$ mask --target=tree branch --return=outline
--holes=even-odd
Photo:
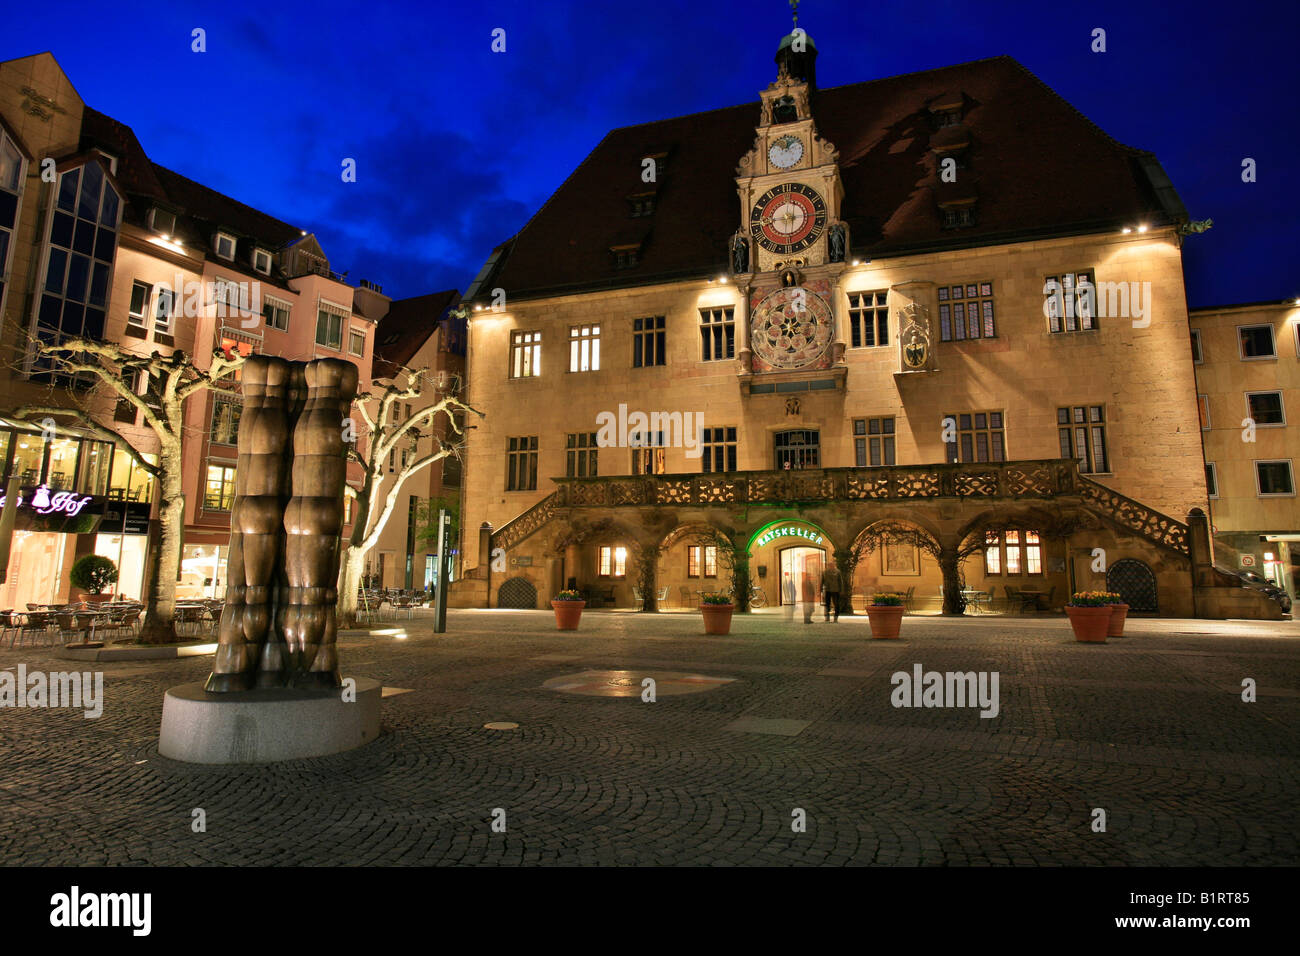
[[[100,437],[121,444],[136,463],[143,470],[153,478],[157,478],[160,473],[159,467],[146,461],[141,453],[120,433],[97,422],[83,410],[55,406],[25,405],[10,414],[16,419],[30,422],[33,416],[41,415],[50,416],[69,416],[77,419],[80,424]]]

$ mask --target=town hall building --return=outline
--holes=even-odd
[[[701,592],[727,589],[734,573],[755,604],[779,605],[832,560],[848,575],[857,605],[875,591],[903,592],[913,608],[1059,608],[1074,590],[1118,590],[1134,610],[1173,616],[1278,616],[1278,607],[1214,570],[1181,248],[1190,218],[1154,155],[1115,141],[1009,56],[828,89],[816,87],[816,43],[799,29],[780,42],[775,80],[750,104],[612,130],[519,233],[497,248],[463,299],[469,315],[467,401],[485,416],[469,434],[463,506],[465,576],[454,595],[461,606],[540,607],[566,585],[616,607],[695,607]]]

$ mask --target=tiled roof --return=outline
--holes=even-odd
[[[1186,215],[1172,190],[1157,191],[1150,180],[1161,175],[1152,155],[1115,142],[1015,60],[1004,56],[950,67],[817,91],[812,98],[812,113],[820,136],[837,147],[845,195],[842,213],[850,228],[852,256],[872,257],[1107,229],[1141,218],[1156,225]],[[753,145],[760,106],[754,103],[611,131],[505,248],[494,268],[475,289],[502,287],[514,298],[701,276],[725,269],[727,241],[742,223],[735,182],[737,162]],[[953,141],[952,127],[934,130],[927,105],[959,97],[964,104],[963,120],[971,140],[968,166],[958,171],[959,193],[978,197],[976,226],[944,230],[938,203],[952,197],[938,194],[937,160],[930,147]],[[640,179],[642,157],[670,150],[652,216],[632,219],[627,196],[649,188]],[[637,265],[618,269],[610,246],[642,240]]]
[[[203,232],[203,239],[210,240],[211,234],[220,228],[253,240],[268,250],[274,251],[301,237],[302,230],[233,199],[155,163],[151,163],[154,172],[165,190],[167,198],[182,208]]]
[[[449,309],[460,302],[459,291],[452,289],[410,298],[393,301],[388,312],[379,322],[376,329],[372,374],[372,378],[390,378],[415,355],[433,333]]]

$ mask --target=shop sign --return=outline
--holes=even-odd
[[[787,524],[770,529],[759,537],[754,543],[754,547],[761,547],[779,538],[792,537],[802,538],[808,540],[811,546],[820,546],[824,540],[822,535],[815,531],[795,525]]]
[[[124,502],[120,500],[110,499],[105,502],[102,511],[102,520],[99,527],[99,533],[112,534],[120,533],[124,530],[127,535],[142,535],[148,533],[151,510],[151,504],[147,502]],[[126,508],[125,527],[123,527],[124,517],[122,508]]]
[[[32,511],[42,516],[57,514],[61,516],[76,517],[94,498],[90,495],[81,495],[74,492],[60,491],[51,496],[47,485],[41,485],[35,489],[31,498],[26,501],[21,491],[17,499],[16,507]],[[0,510],[4,507],[6,496],[0,494]]]

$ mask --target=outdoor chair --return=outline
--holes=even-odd
[[[693,600],[691,592],[689,588],[685,586],[679,586],[681,608],[686,609],[693,607]]]
[[[640,587],[634,585],[632,587],[634,598],[636,605],[640,606],[644,605],[644,601]]]
[[[915,585],[908,588],[904,594],[904,604],[905,612],[910,613],[915,612],[914,601],[914,596],[916,588]],[[940,586],[940,593],[942,598],[942,586]]]
[[[32,643],[35,643],[37,638],[47,638],[52,621],[52,617],[48,612],[32,611],[22,616],[19,627],[11,641],[11,648],[15,639],[22,639],[31,638]]]
[[[1023,610],[1023,601],[1019,593],[1019,588],[1008,585],[1005,588],[1005,610],[1009,613],[1017,613]]]

